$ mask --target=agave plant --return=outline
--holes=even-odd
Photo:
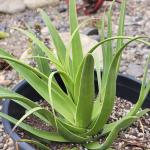
[[[88,149],[96,149],[104,150],[109,148],[117,136],[119,131],[128,127],[137,119],[149,112],[149,109],[141,110],[140,109],[150,89],[150,81],[147,80],[148,65],[150,61],[150,56],[148,59],[145,67],[144,76],[138,101],[128,114],[121,119],[112,123],[107,123],[112,112],[116,96],[116,80],[119,69],[121,56],[122,52],[131,42],[135,41],[144,43],[150,46],[150,44],[141,38],[148,38],[145,36],[135,36],[137,37],[124,36],[124,24],[125,16],[126,0],[122,0],[120,15],[118,33],[117,37],[112,35],[112,5],[107,14],[108,22],[107,33],[107,37],[104,36],[106,32],[104,32],[105,23],[104,22],[104,16],[101,20],[101,26],[100,31],[101,37],[101,41],[92,48],[89,51],[85,56],[83,55],[82,44],[81,44],[79,31],[80,25],[78,25],[76,11],[76,0],[71,0],[69,5],[71,38],[67,48],[47,15],[43,10],[39,10],[45,23],[49,30],[51,38],[55,46],[57,55],[52,52],[48,47],[31,32],[25,30],[17,29],[29,37],[33,41],[34,57],[37,63],[38,68],[34,68],[16,59],[4,50],[0,48],[0,58],[5,60],[29,83],[50,106],[52,110],[47,110],[31,100],[23,96],[4,88],[0,87],[0,97],[4,99],[8,98],[22,106],[27,110],[24,116],[19,120],[13,118],[1,112],[0,111],[0,116],[8,120],[15,125],[13,130],[18,126],[23,129],[42,140],[42,144],[38,141],[22,140],[36,145],[42,149],[48,150],[44,142],[50,141],[68,143],[79,143]],[[25,118],[32,114],[33,114],[50,126],[52,126],[56,129],[55,132],[50,132],[37,129],[23,122]],[[103,58],[103,67],[101,68],[100,62],[93,57],[93,52],[100,46],[102,46]],[[55,74],[59,74],[64,83],[66,89],[66,93],[55,80]],[[94,70],[96,70],[98,83],[98,94],[95,94],[94,74]],[[49,65],[49,61],[55,65],[57,71],[51,71]],[[102,136],[106,136],[106,140],[100,145],[98,141]],[[112,46],[114,41],[116,47]],[[101,70],[102,68],[102,77],[101,74]]]

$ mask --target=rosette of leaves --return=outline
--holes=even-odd
[[[0,48],[0,58],[5,60],[29,83],[50,106],[52,110],[48,110],[42,107],[38,104],[23,96],[4,88],[0,87],[0,97],[4,99],[8,98],[22,106],[27,110],[24,116],[19,120],[0,112],[0,116],[8,120],[15,125],[13,130],[18,126],[41,140],[41,144],[39,140],[20,140],[37,145],[41,149],[49,150],[45,143],[48,141],[67,143],[79,143],[88,149],[104,150],[109,148],[117,136],[119,131],[128,127],[136,120],[148,112],[150,109],[140,110],[140,109],[150,89],[150,82],[147,78],[148,66],[150,59],[149,57],[146,64],[139,98],[136,104],[126,116],[119,120],[112,123],[107,123],[112,112],[116,96],[116,80],[119,68],[122,51],[133,41],[141,42],[150,45],[150,44],[141,38],[148,38],[145,36],[135,36],[137,37],[124,36],[124,24],[125,16],[126,0],[122,0],[118,31],[117,37],[112,35],[112,5],[106,15],[108,20],[107,31],[107,35],[104,31],[105,23],[104,21],[105,17],[101,19],[100,29],[101,41],[92,48],[89,51],[85,56],[83,54],[82,45],[79,32],[80,25],[78,25],[76,10],[76,0],[70,0],[69,10],[69,14],[71,37],[70,42],[67,48],[47,15],[43,10],[39,10],[45,23],[49,30],[51,38],[55,46],[57,55],[52,52],[48,47],[31,32],[20,29],[16,29],[20,31],[33,41],[34,45],[33,47],[35,56],[34,57],[37,63],[38,68],[34,68],[16,59],[4,50]],[[23,122],[25,118],[32,114],[36,116],[48,125],[56,129],[55,132],[44,131],[33,127]],[[102,68],[100,62],[94,58],[92,54],[98,46],[102,46],[103,56],[103,66]],[[67,92],[63,91],[60,86],[55,80],[54,76],[56,73],[60,75],[64,83]],[[96,70],[98,82],[98,95],[95,94],[94,75],[94,70]],[[51,71],[49,65],[49,61],[55,65],[57,71]],[[105,141],[101,144],[97,141],[105,135]],[[103,71],[102,76],[101,75],[101,68]]]

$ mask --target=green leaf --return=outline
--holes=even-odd
[[[18,60],[11,55],[7,52],[4,50],[0,48],[0,58],[3,59],[5,59],[12,67],[16,66],[14,65],[15,63],[19,64],[32,71],[38,76],[42,78],[44,79],[42,80],[48,81],[47,75],[46,77],[44,74],[30,66]]]
[[[5,56],[5,52],[1,49],[0,50],[0,57],[5,59],[9,59],[8,63],[24,78],[25,78],[30,85],[35,89],[36,89],[36,90],[46,101],[48,98],[48,88],[46,83],[38,76],[36,76],[38,75],[34,73],[36,72],[36,73],[38,72],[33,70],[35,69],[33,69],[27,65],[25,65],[19,61],[17,61],[8,57],[9,58],[5,57],[3,56]],[[6,54],[7,56],[7,53]]]
[[[126,6],[127,1],[125,0],[123,0],[121,6],[119,21],[118,36],[123,36],[124,34],[125,20]],[[116,51],[118,51],[123,45],[123,39],[118,39],[117,42],[116,47]],[[121,58],[119,58],[119,61],[121,61]],[[117,71],[119,69],[119,65],[118,67]]]
[[[35,108],[28,110],[19,120],[15,125],[12,130],[12,132],[18,127],[21,122],[22,122],[28,117],[32,114],[38,111],[44,109],[40,107],[35,107]]]
[[[104,99],[102,99],[102,104],[101,111],[99,115],[99,116],[95,122],[95,123],[92,128],[89,132],[88,135],[93,135],[97,133],[97,132],[101,130],[107,121],[112,111],[114,103],[116,91],[116,87],[117,67],[119,62],[118,61],[122,52],[124,48],[128,46],[128,44],[129,44],[137,39],[144,38],[142,37],[135,37],[130,40],[125,44],[122,47],[116,54],[113,59],[113,60],[109,69],[108,76],[107,76],[105,84],[103,86],[101,94],[103,94],[100,96]]]
[[[100,44],[101,42],[101,41],[105,41],[105,31],[104,33],[105,23],[105,13],[101,20],[101,31],[99,31],[101,36],[101,39]],[[103,70],[105,68],[106,64],[106,59],[105,59],[107,55],[107,50],[106,43],[105,42],[99,45],[103,45],[102,46],[102,50],[103,54],[102,52],[103,56]],[[92,49],[91,47],[91,50],[89,52],[90,54],[92,50],[94,48],[95,49],[99,46],[98,44],[100,43],[97,43]],[[95,47],[97,44],[98,46],[96,47]]]
[[[85,61],[83,65],[83,68],[80,81],[80,87],[78,100],[76,112],[76,125],[80,127],[87,127],[89,125],[91,118],[93,106],[94,94],[94,60],[92,55],[90,54],[88,54],[85,59]]]
[[[113,142],[117,137],[118,136],[118,132],[122,129],[123,129],[128,126],[132,124],[137,118],[138,117],[129,116],[131,117],[126,118],[119,122],[114,126],[115,127],[111,129],[110,133],[105,142],[101,145],[99,145],[99,149],[97,146],[96,149],[98,148],[99,150],[103,150],[110,147]]]
[[[63,121],[64,120],[59,120],[64,127],[68,129],[68,130],[77,134],[80,133],[78,134],[83,133],[87,132],[87,129],[74,126],[74,124],[70,124]]]
[[[49,30],[49,32],[50,34],[56,49],[57,53],[57,55],[61,63],[63,64],[65,63],[66,53],[66,48],[60,36],[59,35],[59,34],[56,29],[53,25],[50,19],[49,18],[49,17],[43,10],[39,9],[40,10],[40,14],[41,14],[44,21]]]
[[[22,124],[19,124],[19,128],[20,127],[25,130],[34,135],[40,138],[51,141],[62,142],[69,142],[69,141],[65,139],[65,138],[58,134],[54,132],[49,132],[42,130],[37,129],[31,126],[24,123],[20,123]],[[6,119],[12,123],[15,124],[19,121],[18,120],[13,118],[13,117],[7,115],[1,112],[0,111],[0,116]]]
[[[148,84],[146,81],[148,73],[148,71],[150,60],[150,54],[149,56],[146,63],[144,70],[144,76],[142,82],[140,93],[139,99],[138,100],[136,104],[131,110],[129,114],[130,115],[135,115],[139,110],[142,106],[142,105],[144,102],[144,101],[146,98],[150,90],[150,81],[149,79]]]
[[[106,129],[104,126],[104,129],[102,133],[101,132],[101,136],[103,136],[109,133],[110,133],[106,139],[106,141],[102,144],[97,143],[99,142],[94,142],[87,144],[85,144],[85,147],[89,149],[93,149],[98,150],[96,149],[103,150],[109,148],[110,145],[111,147],[111,145],[116,138],[118,134],[118,132],[122,129],[124,129],[131,125],[134,121],[141,117],[150,111],[150,109],[147,109],[143,110],[137,114],[135,115],[137,116],[126,116],[120,120],[117,121],[106,126]]]
[[[101,71],[102,69],[104,73],[105,69],[104,69],[106,65],[106,57],[104,56],[107,56],[107,50],[106,43],[103,43],[102,45],[102,49],[103,61],[102,65],[104,66],[101,66],[101,62],[100,64],[99,60],[95,59],[95,65],[96,69],[95,67],[97,76],[98,84],[98,89],[99,91],[98,92],[97,99],[100,99],[101,88],[102,84],[101,75]],[[101,28],[101,31],[98,31],[101,33],[99,33],[101,36],[101,41],[105,40],[105,34],[104,30],[105,26],[105,13],[101,20],[100,24]]]
[[[70,122],[73,122],[73,118],[75,110],[75,106],[73,102],[71,101],[69,97],[66,96],[64,97],[55,89],[53,85],[52,86],[52,90],[51,88],[53,103],[54,103],[54,107],[56,111]]]
[[[28,58],[41,59],[45,60],[50,61],[50,59],[46,57],[38,56],[32,56]],[[57,70],[62,71],[64,70],[62,66],[59,64],[56,65],[55,63],[56,67],[57,65],[56,69],[57,67]]]
[[[108,124],[105,125],[101,134],[100,135],[101,137],[111,132],[112,130],[115,126],[116,125],[121,121],[124,119],[128,118],[126,117],[132,117],[128,115],[125,116],[125,117],[120,120],[116,121],[112,123]],[[136,114],[136,117],[139,118],[146,114],[146,113],[150,112],[150,109],[145,109],[141,111]],[[124,129],[130,126],[130,124],[129,124],[122,129]],[[133,122],[135,121],[134,119]]]
[[[73,81],[67,73],[63,71],[59,71],[59,73],[66,87],[68,93],[71,94],[72,97],[74,93],[74,85]]]
[[[118,36],[123,36],[124,34],[124,30],[125,24],[124,26],[125,19],[126,5],[127,0],[126,2],[126,0],[122,0],[122,2],[120,10],[119,24],[118,27],[119,25],[118,32]],[[118,39],[117,42],[116,50],[118,51],[123,45],[123,40],[122,39]]]
[[[80,84],[82,72],[84,60],[81,64],[79,70],[78,68],[78,72],[75,80],[74,87],[74,103],[77,104],[80,91]]]
[[[49,103],[51,104],[52,108],[53,108],[60,114],[70,122],[74,122],[74,120],[75,106],[72,100],[61,91],[60,88],[59,89],[57,85],[56,87],[57,83],[56,85],[52,84],[52,81],[54,81],[53,78],[54,80],[53,75],[57,72],[52,72],[49,78],[48,86],[49,88]],[[64,94],[61,94],[62,93]]]
[[[17,103],[22,106],[26,109],[29,110],[33,108],[39,107],[41,106],[37,104],[23,96],[14,92],[10,91],[7,89],[0,87],[0,97],[1,101],[3,99],[9,99]],[[49,113],[49,111],[45,109],[46,110],[42,110],[37,113],[35,113],[35,115],[48,124],[51,124],[49,125],[53,124],[54,126],[54,120],[52,115],[50,111]]]
[[[33,73],[33,69],[30,69],[30,67],[26,65],[21,65],[23,64],[18,61],[12,62],[14,60],[10,58],[8,63],[13,66],[16,71],[20,73],[21,76],[25,78],[28,83],[48,102],[49,102],[48,90],[48,86],[46,82],[44,81],[34,73],[35,71]],[[53,82],[53,93],[55,96],[55,108],[57,111],[59,113],[65,117],[67,114],[68,113],[71,115],[75,112],[75,106],[72,101],[62,90],[57,84]],[[62,108],[63,104],[66,104],[67,109],[63,107]],[[3,57],[4,59],[8,59],[7,57]],[[69,112],[70,110],[71,112],[70,114]],[[2,59],[2,56],[1,57]],[[63,110],[65,111],[62,111]]]
[[[113,0],[112,4],[111,5],[107,14],[107,18],[108,24],[107,23],[108,27],[107,38],[111,38],[112,36],[112,7],[115,1],[116,0]],[[108,64],[110,64],[112,60],[113,56],[112,45],[112,41],[108,41],[107,44],[107,49],[108,53],[107,51],[108,56],[107,54],[107,59],[106,59]]]
[[[100,112],[102,105],[102,104],[99,100],[98,98],[101,98],[99,97],[98,96],[94,102],[93,106],[92,115],[91,122],[97,118]]]
[[[50,50],[42,41],[37,38],[36,37],[34,34],[24,30],[18,28],[14,28],[17,30],[21,32],[31,39],[44,53],[45,51],[45,54],[49,57],[50,61],[56,65],[56,68],[58,63],[61,67],[61,65],[59,61],[55,56],[51,50],[50,52]]]
[[[17,62],[15,63],[13,62],[9,59],[8,63],[24,78],[42,97],[46,100],[48,99],[48,87],[46,83],[29,68],[24,65],[21,64]],[[3,57],[5,60],[6,58],[5,56],[5,59],[3,56],[0,56],[1,58]]]
[[[88,53],[92,53],[101,45],[102,45],[107,42],[111,40],[122,39],[129,39],[129,40],[133,38],[134,37],[128,36],[116,36],[102,40],[96,44],[91,48],[90,49],[88,52]],[[136,40],[139,41],[140,41],[144,43],[145,42],[139,39]],[[149,38],[147,37],[145,36],[145,38]],[[105,49],[104,53],[106,51]]]
[[[112,61],[112,52],[110,48],[111,40],[109,40],[109,42],[108,40],[106,44],[105,41],[102,45],[103,62],[103,78],[102,78],[103,80],[101,81],[101,88],[100,85],[99,86],[99,92],[101,89],[102,86],[103,88],[103,85],[106,79],[108,72],[108,68],[109,68]],[[101,30],[102,38],[102,42],[105,38],[105,34],[104,30],[105,26],[105,15],[102,19],[101,24],[102,32]],[[111,25],[108,24],[108,32],[111,32],[109,31],[111,27],[110,27]],[[100,99],[100,92],[98,96],[99,96]],[[108,36],[110,36],[110,33],[107,34],[109,34]],[[108,39],[110,37],[106,38]]]
[[[118,135],[119,131],[125,127],[133,123],[133,121],[134,121],[138,118],[134,116],[131,116],[129,117],[125,119],[124,119],[115,125],[113,129],[112,129],[110,133],[103,144],[93,143],[85,144],[85,147],[89,149],[100,150],[104,150],[110,147],[111,145]]]
[[[77,134],[70,131],[58,120],[57,120],[59,132],[60,134],[70,141],[76,143],[80,143],[90,140],[90,138],[88,137],[89,136],[85,137],[78,135]]]
[[[82,61],[83,57],[82,45],[81,44],[79,31],[77,29],[77,31],[74,36],[72,40],[72,60],[73,66],[74,76],[75,78],[78,69]],[[69,3],[69,11],[70,17],[69,15],[70,23],[71,35],[72,35],[78,26],[77,16],[76,9],[76,0],[70,0]]]
[[[48,86],[49,96],[49,100],[51,105],[52,111],[54,118],[56,126],[57,131],[58,133],[57,119],[56,114],[54,108],[55,110],[54,105],[52,94],[52,82],[54,75],[58,72],[52,72],[49,77],[48,82]],[[54,100],[55,100],[55,99],[54,98]],[[66,117],[67,117],[67,116],[66,115]]]
[[[49,63],[48,60],[44,59],[36,58],[33,59],[36,61],[38,69],[40,69],[38,70],[44,74],[44,75],[49,76],[50,72],[51,72],[50,69]],[[33,55],[37,56],[41,56],[44,57],[45,55],[45,54],[36,44],[32,44],[32,47]]]
[[[98,19],[96,18],[89,18],[91,19],[87,19],[83,21],[83,22],[79,24],[71,35],[71,38],[69,39],[69,43],[66,50],[66,64],[67,68],[70,68],[68,70],[70,71],[70,75],[73,77],[72,65],[72,61],[70,57],[70,53],[72,45],[72,40],[74,39],[74,35],[75,37],[78,31],[79,33],[79,28],[80,30],[81,26],[86,25],[89,21],[94,20],[99,20],[99,17]]]
[[[30,140],[26,139],[22,139],[17,141],[18,142],[24,142],[29,143],[35,145],[38,149],[43,150],[52,150],[50,148],[44,145],[37,141]]]

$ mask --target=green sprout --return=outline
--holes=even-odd
[[[119,69],[122,52],[131,42],[141,42],[150,46],[150,44],[142,39],[149,38],[145,36],[138,36],[132,37],[128,36],[124,36],[124,24],[125,16],[126,0],[122,0],[120,15],[118,32],[117,36],[112,36],[112,5],[107,14],[108,21],[107,32],[107,37],[106,39],[104,30],[105,26],[104,17],[101,19],[100,28],[101,41],[90,49],[85,56],[83,54],[82,45],[79,32],[80,25],[78,25],[76,10],[76,0],[69,0],[69,14],[71,38],[68,47],[66,47],[56,29],[53,25],[48,16],[41,8],[39,11],[45,23],[49,30],[50,36],[54,44],[57,54],[55,54],[40,40],[31,32],[20,29],[16,29],[26,35],[33,43],[34,58],[37,63],[37,68],[34,68],[18,60],[1,48],[0,51],[0,58],[5,60],[24,78],[51,107],[51,111],[41,107],[40,105],[23,96],[4,88],[0,87],[0,98],[3,99],[9,99],[8,98],[22,106],[27,110],[20,120],[15,119],[1,112],[0,111],[0,116],[8,120],[15,125],[12,131],[14,131],[17,126],[25,130],[38,138],[42,139],[42,144],[38,141],[29,140],[23,139],[18,142],[23,142],[23,141],[37,145],[41,149],[46,150],[50,149],[44,144],[48,141],[63,143],[77,143],[81,144],[88,149],[105,150],[109,148],[117,137],[119,131],[126,128],[149,111],[149,109],[141,110],[140,109],[150,89],[150,81],[147,80],[148,65],[150,61],[150,56],[148,59],[145,67],[144,76],[138,101],[128,114],[120,120],[108,124],[108,121],[112,112],[116,97],[116,80]],[[22,121],[32,114],[33,114],[50,126],[56,128],[55,132],[45,131],[35,128]],[[103,67],[101,68],[100,69],[101,63],[93,57],[93,52],[100,46],[102,46],[103,60]],[[55,80],[55,74],[59,74],[64,83],[67,92],[65,92]],[[97,74],[99,92],[95,96],[94,74],[95,70]],[[49,62],[55,65],[56,71],[50,70]],[[104,135],[106,139],[101,145],[98,141]],[[112,46],[114,41],[116,47]],[[101,69],[103,72],[101,77]]]

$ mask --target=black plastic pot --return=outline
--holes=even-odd
[[[116,96],[120,97],[129,101],[135,104],[138,98],[141,85],[141,83],[131,77],[122,75],[119,75],[117,79],[117,91]],[[37,93],[26,81],[22,81],[13,89],[14,91],[21,94],[34,101],[38,101],[41,98]],[[25,112],[25,110],[20,106],[14,102],[9,100],[7,100],[3,102],[3,112],[15,118],[19,119]],[[8,121],[4,119],[2,120],[4,127],[6,133],[10,133],[12,129],[13,125]],[[36,150],[32,146],[26,143],[19,143],[20,150]],[[149,94],[142,107],[145,108],[150,108],[150,94]],[[21,138],[17,135],[18,134],[14,132],[11,134],[11,138],[15,141],[19,140]],[[59,76],[56,76],[56,79],[63,88],[64,86]]]

